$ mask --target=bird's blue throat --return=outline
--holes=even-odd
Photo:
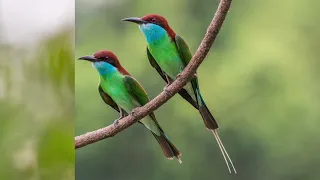
[[[157,42],[163,38],[167,35],[167,33],[165,29],[158,25],[150,23],[145,24],[139,25],[139,28],[141,31],[145,36],[148,43],[153,43]]]
[[[103,76],[103,75],[107,75],[112,74],[116,72],[117,72],[117,68],[106,62],[94,62],[92,63],[93,67],[95,67],[96,68],[99,74]]]

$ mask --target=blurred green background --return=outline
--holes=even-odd
[[[23,3],[19,2],[0,0],[0,7],[0,157],[0,180],[70,180],[75,178],[74,173],[75,162],[74,139],[74,23],[59,25],[51,21],[60,13],[56,12],[52,15],[31,16],[39,12],[39,6],[32,1],[23,7]],[[50,22],[49,30],[42,27]],[[9,9],[16,12],[11,17]],[[22,13],[18,8],[27,8]],[[56,7],[50,6],[51,11]],[[63,9],[58,5],[59,10]],[[42,10],[46,8],[41,6]]]
[[[73,33],[72,29],[66,29],[58,33],[42,40],[39,43],[38,49],[33,49],[32,53],[28,50],[9,45],[0,44],[0,92],[0,152],[1,156],[0,167],[0,180],[20,180],[25,179],[40,180],[74,179],[74,163],[75,159],[74,146],[74,69],[72,37]],[[33,55],[28,56],[28,53]]]
[[[320,162],[320,140],[319,136],[320,114],[320,70],[320,46],[319,1],[266,0],[262,1],[250,0],[234,1],[222,29],[207,58],[198,70],[202,93],[208,106],[220,124],[220,136],[238,171],[236,176],[229,174],[214,137],[206,130],[199,114],[178,95],[156,111],[156,115],[161,125],[173,142],[183,154],[181,166],[177,161],[170,161],[165,158],[155,139],[143,126],[137,124],[113,137],[76,150],[76,180],[101,180],[105,179],[120,180],[153,180],[174,179],[195,180],[223,179],[260,180],[266,179],[279,180],[318,180],[320,176],[319,166]],[[137,0],[107,1],[80,1],[76,2],[76,58],[85,55],[89,55],[101,49],[108,49],[115,52],[125,68],[143,84],[151,99],[160,93],[165,85],[162,79],[149,64],[145,53],[146,41],[136,25],[119,21],[123,18],[134,16],[140,17],[148,13],[157,13],[166,17],[173,29],[187,41],[193,54],[198,47],[218,5],[218,1],[206,0],[165,0],[159,1]],[[75,82],[76,115],[75,130],[77,135],[110,125],[119,115],[101,100],[96,88],[100,78],[89,62],[75,62],[76,71]]]

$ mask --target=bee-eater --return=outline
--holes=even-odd
[[[137,107],[142,106],[149,102],[149,99],[146,92],[137,80],[128,73],[121,65],[118,59],[115,54],[110,51],[104,50],[100,50],[92,56],[88,56],[80,57],[79,60],[84,60],[92,62],[93,66],[98,72],[100,77],[100,81],[98,89],[100,95],[104,102],[120,113],[120,118],[125,116]],[[141,120],[139,122],[149,129],[154,136],[157,140],[161,147],[165,155],[169,159],[173,159],[175,156],[179,162],[183,162],[180,159],[181,154],[175,146],[170,142],[162,129],[157,121],[154,113],[153,112]],[[117,125],[117,119],[114,124]]]
[[[132,22],[138,24],[139,28],[146,38],[147,44],[147,55],[150,63],[157,71],[165,81],[169,84],[178,76],[191,60],[192,56],[188,46],[184,40],[172,30],[167,21],[164,17],[156,14],[148,14],[141,18],[135,17],[126,18],[122,20]],[[206,128],[212,132],[216,139],[230,173],[231,171],[226,157],[227,157],[236,174],[236,171],[230,158],[221,141],[217,132],[218,125],[205,103],[200,92],[197,74],[179,93],[180,95],[199,111],[204,121]]]

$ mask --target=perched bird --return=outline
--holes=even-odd
[[[146,92],[137,80],[130,75],[121,65],[118,59],[115,54],[110,51],[102,50],[97,52],[92,56],[88,56],[80,57],[79,60],[83,60],[90,61],[98,72],[100,77],[100,83],[98,89],[100,95],[104,102],[120,113],[120,118],[125,116],[137,107],[142,106],[149,102],[149,99]],[[141,120],[139,122],[149,129],[154,136],[157,140],[161,147],[165,155],[169,159],[173,159],[175,156],[179,162],[182,163],[180,158],[181,154],[177,148],[170,142],[162,129],[157,121],[154,113],[153,112]],[[118,120],[115,121],[115,126],[117,126]]]
[[[164,17],[156,14],[148,14],[141,18],[135,17],[126,18],[122,20],[132,22],[138,24],[139,28],[146,38],[147,44],[147,55],[150,63],[157,71],[165,81],[169,84],[177,78],[177,77],[188,64],[192,57],[191,53],[188,46],[184,40],[172,30],[167,21]],[[205,103],[200,92],[197,75],[195,73],[195,77],[179,92],[180,95],[199,111],[204,121],[206,128],[212,132],[216,139],[230,173],[231,173],[228,161],[228,159],[236,174],[236,171],[231,160],[220,139],[217,131],[218,125]]]

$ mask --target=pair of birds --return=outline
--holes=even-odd
[[[146,51],[150,63],[157,71],[167,84],[170,84],[188,64],[192,57],[191,53],[185,41],[173,31],[164,17],[156,14],[148,14],[141,18],[133,17],[124,19],[121,21],[128,21],[138,24],[141,31],[144,35],[148,43]],[[100,83],[98,89],[100,95],[104,102],[120,113],[120,118],[125,116],[137,107],[143,106],[150,101],[146,92],[137,80],[130,75],[121,65],[115,54],[110,51],[102,50],[97,52],[92,56],[88,56],[80,57],[79,60],[86,60],[92,62],[100,76]],[[201,95],[198,82],[196,75],[184,88],[179,91],[179,94],[195,108],[199,111],[203,119],[206,128],[212,132],[218,144],[230,173],[229,162],[236,174],[236,171],[231,160],[220,139],[217,131],[218,125],[216,121],[207,107]],[[177,148],[170,142],[157,121],[154,113],[138,121],[150,130],[160,145],[165,155],[169,159],[176,157],[179,162],[182,162],[180,158],[181,154]],[[117,125],[117,119],[114,124]]]

